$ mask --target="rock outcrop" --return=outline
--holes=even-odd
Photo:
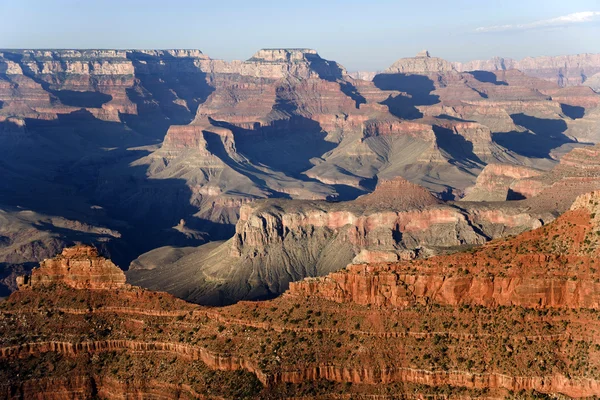
[[[109,260],[99,255],[97,249],[91,246],[79,245],[63,249],[62,253],[56,257],[42,261],[39,267],[32,270],[31,275],[18,278],[17,283],[20,289],[41,287],[56,284],[63,284],[76,289],[101,290],[110,290],[124,287],[126,279],[124,272]]]
[[[572,205],[570,210],[546,227],[522,234],[516,238],[492,242],[473,252],[433,258],[427,260],[392,264],[351,265],[346,269],[319,280],[311,280],[290,284],[290,295],[313,295],[340,302],[353,302],[364,305],[373,304],[384,306],[406,306],[414,302],[435,303],[454,306],[469,304],[485,306],[561,307],[600,309],[600,288],[593,263],[597,250],[595,242],[591,239],[599,227],[596,213],[599,209],[600,190],[579,196]]]
[[[62,217],[51,216],[24,209],[0,209],[0,263],[0,297],[6,296],[17,288],[16,283],[16,276],[29,272],[36,260],[42,260],[50,258],[72,244],[76,241],[84,241],[95,244],[104,254],[109,254],[120,247],[117,242],[127,245],[120,232],[93,224],[93,220],[88,223]],[[91,210],[90,214],[101,214],[101,210]],[[43,190],[45,186],[41,186],[38,190]],[[51,225],[55,229],[48,229]]]
[[[402,178],[396,178],[391,180],[383,180],[379,182],[374,192],[360,197],[354,201],[354,204],[361,205],[372,209],[391,210],[400,210],[423,209],[440,205],[441,201],[435,197],[427,190],[423,187],[410,182]]]
[[[289,283],[310,276],[322,276],[342,268],[354,259],[358,262],[370,262],[376,260],[412,259],[484,243],[488,240],[529,230],[553,219],[551,210],[528,212],[525,206],[507,204],[495,207],[473,204],[466,206],[443,203],[426,190],[401,178],[381,182],[374,192],[349,202],[268,201],[252,203],[242,206],[234,237],[225,242],[209,244],[177,253],[170,248],[157,249],[142,256],[132,264],[127,274],[129,280],[138,285],[155,290],[164,290],[190,301],[202,304],[227,304],[243,299],[256,299],[275,296],[286,290]],[[152,260],[157,258],[167,260],[158,266]]]
[[[515,237],[494,241],[474,251],[419,260],[351,266],[345,271],[292,284],[288,293],[272,301],[244,302],[226,308],[202,308],[162,294],[127,286],[114,289],[77,289],[64,285],[38,286],[16,292],[0,305],[0,350],[2,393],[27,397],[66,396],[75,392],[121,399],[124,395],[205,398],[319,398],[328,397],[359,398],[377,395],[381,399],[418,396],[445,398],[533,398],[544,396],[584,398],[600,395],[598,344],[600,289],[597,268],[600,191],[578,197],[569,211],[550,224]]]
[[[510,196],[529,199],[530,204],[534,207],[547,207],[551,203],[561,213],[567,210],[577,195],[600,189],[600,147],[596,145],[591,147],[576,148],[564,156],[558,165],[551,170],[539,175],[530,177],[523,177],[512,182],[509,187]]]
[[[466,196],[461,200],[466,201],[502,201],[518,199],[522,194],[511,193],[511,185],[519,180],[528,178],[537,177],[544,172],[530,168],[518,166],[495,164],[488,164],[478,177],[475,186],[467,191]]]
[[[600,154],[598,145],[588,147],[582,147],[574,149],[562,157],[558,165],[549,171],[541,171],[531,168],[492,164],[488,165],[479,176],[475,185],[467,190],[467,195],[460,201],[497,201],[527,199],[530,209],[553,209],[557,213],[564,213],[576,198],[581,194],[600,189]]]
[[[416,57],[410,58],[403,58],[397,61],[383,73],[423,74],[438,73],[442,73],[456,71],[452,63],[440,58],[430,56],[429,52],[425,50],[417,54]]]

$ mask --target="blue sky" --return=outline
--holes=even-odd
[[[399,58],[411,56],[423,49],[428,49],[432,54],[453,61],[490,58],[495,55],[517,58],[528,56],[570,54],[600,51],[600,0],[452,0],[405,1],[397,0],[298,0],[292,1],[242,0],[162,0],[0,0],[0,48],[198,48],[213,58],[230,59],[248,59],[257,49],[269,47],[307,47],[317,49],[324,58],[335,60],[351,70],[383,70]]]

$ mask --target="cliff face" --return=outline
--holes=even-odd
[[[358,398],[376,395],[381,399],[411,397],[413,393],[440,398],[533,398],[546,395],[580,398],[600,395],[597,310],[600,306],[597,268],[599,215],[600,191],[579,197],[568,212],[547,226],[511,238],[494,241],[474,251],[422,260],[351,266],[345,271],[292,284],[288,293],[272,301],[244,302],[226,308],[202,308],[165,295],[125,285],[114,289],[77,289],[61,284],[36,286],[18,291],[0,305],[0,371],[2,392],[23,397],[64,396],[74,392],[117,399],[126,395],[205,398]],[[79,247],[65,254],[90,256],[89,251]],[[41,267],[39,273],[54,271]]]
[[[165,245],[196,246],[206,241],[232,238],[241,207],[257,199],[348,200],[372,191],[376,182],[401,176],[446,198],[459,199],[487,164],[495,163],[549,170],[558,158],[578,142],[592,143],[600,139],[598,106],[600,96],[531,77],[514,70],[464,73],[425,52],[377,75],[371,82],[354,79],[336,62],[323,59],[312,49],[263,49],[246,61],[216,61],[196,50],[111,50],[3,51],[0,60],[0,174],[0,204],[3,208],[39,210],[53,221],[66,220],[78,222],[93,232],[43,228],[29,224],[36,237],[60,236],[60,245],[48,238],[32,246],[54,250],[82,239],[104,243],[122,267],[140,254]],[[352,257],[358,250],[352,240],[341,258]],[[22,262],[36,262],[48,255],[39,253]],[[46,196],[31,195],[34,187]]]
[[[564,156],[556,167],[549,171],[536,177],[524,178],[515,181],[511,184],[509,189],[514,195],[531,199],[531,203],[543,206],[551,202],[555,204],[560,212],[564,212],[572,202],[574,196],[600,188],[600,182],[598,178],[600,154],[598,146],[579,148],[575,149]]]
[[[589,79],[600,72],[600,54],[577,54],[579,55],[560,56],[528,57],[518,61],[508,58],[503,58],[497,57],[490,60],[481,60],[464,63],[454,63],[454,67],[458,70],[463,71],[491,71],[513,69],[517,69],[530,76],[550,81],[562,86],[587,85]]]
[[[475,185],[467,190],[467,194],[461,201],[497,201],[527,199],[526,203],[535,209],[554,208],[555,212],[561,213],[567,210],[574,200],[581,194],[600,189],[600,179],[598,178],[600,155],[598,146],[576,148],[563,156],[558,164],[549,171],[542,171],[530,168],[496,164],[487,165],[478,178]]]
[[[99,256],[96,248],[84,245],[80,245],[70,248],[65,248],[59,256],[42,261],[39,268],[34,268],[30,276],[18,279],[17,282],[21,289],[39,287],[54,284],[64,284],[76,289],[98,289],[109,290],[124,287],[126,278],[122,270],[115,266],[111,261]]]
[[[151,259],[168,259],[160,254],[171,253],[170,248],[159,249],[142,256],[132,264],[127,277],[135,284],[152,289],[168,291],[187,300],[204,304],[219,304],[278,295],[287,289],[289,283],[310,276],[321,276],[345,267],[350,261],[365,262],[384,260],[414,259],[467,246],[482,244],[491,239],[532,229],[554,218],[549,210],[530,213],[523,207],[507,205],[493,208],[474,204],[466,207],[443,203],[426,190],[403,179],[381,181],[374,192],[349,202],[264,201],[242,206],[234,237],[223,243],[213,243],[181,253],[158,266]]]
[[[579,194],[600,189],[596,165],[598,160],[596,146],[574,149],[549,173],[529,168],[500,165],[489,165],[463,201],[444,204],[422,188],[401,179],[382,181],[374,192],[349,202],[266,201],[247,204],[242,207],[234,236],[229,241],[188,249],[158,266],[152,259],[171,253],[171,248],[158,249],[141,257],[133,265],[127,276],[137,284],[153,289],[166,290],[185,299],[203,304],[219,304],[277,295],[286,290],[289,284],[305,277],[320,276],[339,270],[351,261],[358,263],[388,262],[428,257],[440,253],[455,251],[462,246],[472,246],[539,227],[567,210]],[[464,286],[465,290],[486,293],[510,293],[521,284],[511,279],[500,280],[463,278],[428,281],[426,277],[414,285],[433,285],[437,290],[453,292],[455,286]],[[593,289],[568,285],[561,289],[551,280],[545,284],[557,286],[557,291],[577,290],[581,294]],[[480,200],[494,203],[483,205]],[[501,301],[515,301],[509,297]],[[456,292],[457,299],[464,295]]]
[[[540,176],[543,172],[537,170],[525,167],[507,165],[493,164],[489,164],[484,169],[477,179],[475,186],[471,188],[467,191],[467,195],[461,200],[466,201],[503,201],[510,200],[511,195],[509,192],[511,185],[517,180]],[[518,198],[518,195],[514,195],[513,199]]]
[[[392,264],[352,265],[345,270],[331,274],[322,280],[313,280],[290,284],[290,294],[316,295],[335,301],[388,306],[405,306],[414,302],[432,302],[454,306],[465,304],[487,306],[560,307],[595,309],[600,308],[600,291],[593,266],[596,247],[591,239],[599,225],[596,217],[600,192],[594,192],[577,197],[570,210],[546,227],[522,234],[516,238],[492,242],[469,254],[459,254],[408,263]],[[550,233],[555,235],[548,239]]]
[[[148,249],[145,245],[134,244],[125,237],[139,229],[140,219],[125,210],[135,208],[113,195],[135,185],[140,201],[137,206],[140,210],[154,207],[157,202],[153,197],[157,186],[163,186],[162,194],[170,200],[175,212],[155,212],[144,224],[160,242],[200,243],[202,240],[189,240],[170,230],[183,215],[181,210],[187,208],[188,201],[171,201],[187,191],[179,185],[145,185],[146,173],[129,165],[145,151],[133,148],[154,144],[162,139],[169,123],[189,123],[197,106],[210,92],[205,76],[193,63],[209,59],[198,51],[171,51],[63,50],[57,51],[13,50],[0,54],[0,139],[3,162],[0,168],[2,175],[0,205],[9,223],[4,225],[2,234],[8,238],[0,251],[1,276],[12,269],[22,270],[75,242],[82,241],[99,245],[105,254],[113,254],[121,263]],[[13,288],[15,275],[10,275],[8,285]]]

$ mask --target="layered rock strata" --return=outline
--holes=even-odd
[[[579,55],[560,56],[528,57],[521,60],[516,60],[508,58],[495,57],[489,60],[481,60],[464,63],[454,63],[455,68],[462,71],[474,71],[478,70],[491,71],[513,69],[517,69],[531,76],[557,83],[561,86],[586,85],[589,79],[600,73],[600,54],[577,54]]]
[[[469,253],[464,253],[401,264],[350,265],[346,270],[331,274],[326,279],[291,283],[290,294],[314,294],[335,301],[388,306],[405,306],[414,301],[432,302],[454,306],[468,304],[487,306],[560,307],[595,309],[600,308],[600,298],[596,297],[600,290],[595,274],[593,255],[597,251],[596,240],[592,240],[598,225],[596,214],[600,192],[593,192],[577,198],[570,210],[550,225],[521,235],[516,238],[492,242]],[[527,276],[521,275],[526,268]],[[552,232],[554,236],[548,239],[548,235]]]
[[[93,290],[102,289],[108,290],[124,287],[126,279],[124,272],[109,260],[99,256],[97,249],[90,246],[80,245],[69,248],[65,248],[59,256],[42,261],[39,268],[34,268],[31,275],[17,280],[18,285],[23,288],[28,287],[34,288],[51,284],[64,284],[72,288]]]
[[[22,288],[0,306],[0,356],[3,392],[35,397],[79,392],[118,398],[133,392],[141,396],[211,398],[310,398],[337,397],[420,398],[412,394],[445,398],[493,399],[550,396],[582,398],[600,395],[599,372],[597,259],[600,191],[579,197],[568,212],[547,226],[512,238],[495,241],[475,251],[423,260],[355,266],[327,277],[294,283],[287,294],[269,302],[244,302],[225,308],[207,308],[191,305],[163,293],[152,293],[131,286],[112,290],[78,290],[60,283]],[[134,378],[144,373],[145,381]]]
[[[234,237],[226,242],[212,243],[196,248],[174,253],[172,248],[157,249],[141,257],[132,264],[127,277],[137,285],[153,289],[164,290],[193,302],[204,304],[219,304],[278,295],[287,289],[289,283],[310,276],[321,276],[342,268],[353,259],[358,262],[389,261],[429,256],[440,252],[455,251],[463,246],[480,245],[491,239],[535,228],[554,218],[550,210],[529,213],[524,205],[493,207],[474,204],[466,206],[443,203],[426,190],[401,178],[387,181],[382,181],[374,192],[349,202],[266,201],[243,205]],[[151,260],[158,259],[166,260],[159,265]]]
[[[0,60],[0,152],[2,156],[0,202],[3,207],[39,210],[55,221],[63,219],[121,234],[107,245],[123,267],[140,254],[163,245],[197,245],[209,239],[228,239],[234,234],[241,207],[257,199],[272,198],[301,200],[350,199],[372,191],[376,182],[401,176],[448,199],[459,199],[489,162],[548,171],[573,145],[598,141],[598,94],[581,88],[568,88],[512,70],[500,70],[489,73],[464,72],[426,53],[399,62],[370,82],[349,77],[344,68],[309,49],[263,49],[246,61],[224,62],[193,50],[85,50],[39,50],[3,51]],[[80,239],[80,235],[54,227],[43,232],[64,233],[63,245]],[[43,258],[42,253],[23,262],[36,262]],[[363,250],[351,248],[341,259]],[[31,192],[36,187],[44,196]],[[38,246],[54,247],[50,242]]]

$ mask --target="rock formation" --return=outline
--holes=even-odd
[[[511,200],[511,185],[518,180],[527,178],[536,177],[543,173],[537,170],[525,167],[508,165],[494,164],[488,164],[478,177],[475,185],[467,191],[467,195],[461,200],[466,201],[502,201]],[[518,198],[521,195],[513,193],[514,199]]]
[[[94,225],[92,219],[89,224],[66,218],[53,217],[25,209],[8,209],[0,209],[0,256],[2,268],[0,268],[0,297],[4,297],[16,289],[16,276],[30,271],[32,267],[32,261],[50,258],[75,241],[83,241],[94,244],[105,254],[110,254],[109,248],[119,250],[117,242],[121,241],[122,245],[126,245],[120,233],[102,226]],[[102,215],[102,210],[90,210],[89,216]]]
[[[578,197],[568,211],[548,226],[521,235],[515,238],[491,242],[471,252],[431,258],[427,260],[390,264],[351,265],[346,269],[320,280],[308,280],[290,284],[290,295],[315,295],[335,301],[388,306],[406,306],[412,302],[431,302],[453,306],[468,304],[485,306],[562,307],[600,309],[600,288],[594,267],[597,241],[594,237],[599,226],[596,214],[599,210],[600,191],[595,191]],[[366,292],[359,288],[369,288]]]
[[[552,203],[559,213],[566,211],[576,196],[591,191],[600,189],[600,147],[596,145],[592,147],[576,148],[564,156],[558,165],[548,172],[528,177],[524,176],[511,182],[508,187],[509,196],[530,199],[529,203],[536,207],[547,207]]]
[[[133,392],[138,396],[210,398],[359,398],[373,396],[380,398],[537,398],[545,396],[582,398],[600,396],[598,332],[598,314],[600,306],[600,275],[597,269],[600,191],[581,195],[567,212],[549,225],[511,238],[496,240],[476,250],[419,260],[354,265],[325,277],[308,279],[291,285],[288,293],[272,301],[246,302],[223,308],[205,308],[189,304],[163,293],[155,293],[128,286],[111,289],[77,289],[63,285],[41,285],[14,292],[0,307],[0,367],[2,393],[20,397],[67,396],[75,392],[87,397],[121,398]],[[82,253],[82,247],[66,253]],[[53,271],[40,267],[39,274]]]
[[[454,63],[454,66],[461,71],[493,71],[500,70],[517,69],[530,76],[550,81],[562,86],[587,85],[589,79],[600,72],[600,54],[577,54],[579,55],[559,56],[528,57],[518,61],[513,59],[496,57],[490,60],[481,60],[464,63]]]
[[[132,264],[128,273],[128,279],[137,285],[156,290],[164,290],[184,299],[202,304],[225,304],[244,299],[257,299],[275,296],[285,291],[290,283],[308,276],[321,276],[342,268],[351,261],[362,262],[385,260],[413,259],[468,246],[481,244],[491,239],[532,229],[554,218],[551,209],[528,212],[525,205],[504,204],[493,207],[475,204],[463,205],[444,204],[426,190],[401,178],[387,181],[381,181],[374,192],[349,202],[267,201],[257,202],[242,206],[234,237],[226,242],[213,243],[175,253],[173,248],[167,247],[144,254]],[[159,266],[154,259],[164,260]]]
[[[122,268],[141,254],[162,246],[196,246],[210,240],[231,239],[243,205],[265,198],[301,200],[351,200],[374,189],[375,183],[400,176],[447,199],[460,199],[488,163],[548,170],[573,146],[600,141],[600,96],[587,88],[568,88],[509,69],[490,72],[462,72],[447,61],[424,54],[400,61],[370,82],[350,77],[339,63],[323,59],[311,49],[262,49],[247,61],[217,61],[196,50],[5,50],[0,56],[0,207],[8,210],[31,209],[53,221],[72,220],[96,232],[103,229],[116,235],[95,235],[94,244],[105,243],[104,248]],[[60,237],[60,244],[34,245],[57,248],[80,240],[81,232],[43,225],[41,236]],[[49,255],[40,253],[18,261],[33,263]],[[181,219],[186,220],[185,229],[177,227]],[[29,229],[41,230],[30,221]]]
[[[23,277],[17,280],[20,289],[33,288],[55,284],[63,284],[76,289],[101,290],[110,290],[124,287],[126,279],[124,272],[109,260],[99,256],[97,249],[91,246],[83,245],[63,249],[62,253],[55,258],[42,261],[39,268],[34,268],[30,276]]]
[[[165,290],[177,296],[203,304],[218,304],[274,296],[286,290],[289,283],[308,276],[321,276],[342,268],[351,261],[358,263],[420,258],[484,243],[490,240],[536,228],[566,211],[579,194],[600,189],[598,146],[577,148],[564,156],[555,168],[547,172],[531,168],[494,164],[486,167],[474,186],[460,202],[444,204],[425,189],[400,178],[380,182],[374,192],[349,202],[269,201],[251,203],[242,207],[234,238],[222,243],[212,243],[195,249],[187,248],[174,256],[174,249],[170,247],[155,250],[142,256],[132,264],[127,276],[136,284],[156,290]],[[153,259],[165,259],[159,266]]]
[[[410,58],[402,58],[393,64],[383,72],[385,73],[423,74],[451,72],[455,70],[451,63],[443,59],[430,56],[428,51],[425,50],[417,54],[416,57]]]

